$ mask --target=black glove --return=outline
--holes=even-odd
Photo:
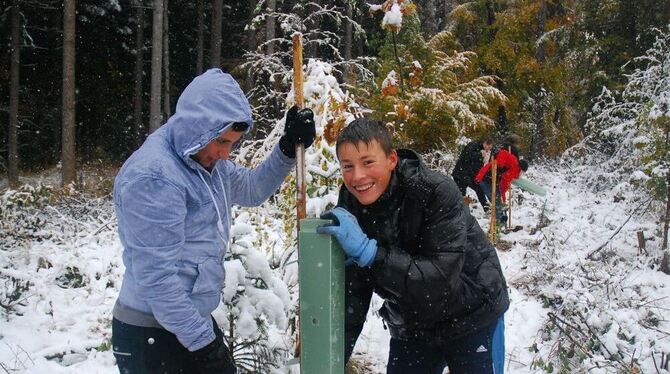
[[[223,342],[222,337],[217,335],[214,341],[202,348],[191,353],[194,362],[199,371],[200,374],[236,374],[237,370],[233,363],[232,357],[228,348]]]
[[[283,154],[290,158],[295,158],[295,148],[296,144],[303,144],[307,149],[313,142],[316,134],[313,111],[309,109],[304,109],[298,110],[297,106],[294,106],[287,111],[284,134],[279,141],[280,148]]]

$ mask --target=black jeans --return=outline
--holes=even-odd
[[[163,374],[184,373],[199,373],[190,353],[178,340],[175,335],[164,329],[137,326],[124,323],[114,318],[112,322],[112,346],[117,365],[121,374],[148,374],[159,373]],[[215,322],[214,327],[217,339],[221,339],[223,335]]]
[[[481,186],[472,179],[458,179],[454,178],[454,182],[455,181],[461,193],[465,197],[467,194],[467,188],[469,187],[474,190],[481,205],[483,206],[488,204],[487,196]]]
[[[453,340],[442,338],[437,338],[430,341],[405,341],[391,338],[387,368],[387,374],[441,374],[447,365],[451,374],[502,374],[504,369],[504,320],[501,316],[494,324],[474,334]]]

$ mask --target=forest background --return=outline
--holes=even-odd
[[[457,135],[475,137],[485,133],[499,135],[513,132],[522,135],[528,158],[554,157],[594,133],[586,124],[595,99],[604,89],[619,92],[637,65],[633,58],[643,55],[653,44],[659,31],[666,32],[670,16],[669,1],[480,0],[476,1],[443,0],[415,1],[411,7],[402,6],[406,25],[392,32],[393,25],[384,26],[364,1],[225,1],[89,1],[3,0],[0,17],[0,80],[3,89],[0,104],[0,171],[7,172],[11,183],[17,185],[16,172],[40,170],[61,163],[66,184],[74,180],[76,165],[101,162],[120,163],[173,112],[178,94],[195,75],[209,67],[222,67],[237,76],[252,103],[258,124],[257,137],[268,133],[285,108],[285,100],[290,88],[290,35],[297,30],[304,33],[306,58],[316,58],[333,63],[339,79],[363,107],[373,109],[372,116],[406,125],[398,129],[401,140],[421,150],[456,146]],[[411,95],[414,90],[465,83],[486,85],[500,92],[482,91],[464,101],[476,117],[458,117],[462,107],[448,105],[428,108],[427,95]],[[440,58],[430,41],[441,32],[441,50],[449,57],[459,57],[460,70],[452,69],[452,77],[441,76],[443,69],[431,69]],[[391,69],[403,85],[397,98],[382,94],[381,87]]]
[[[123,269],[110,194],[114,174],[123,161],[173,112],[178,95],[195,75],[210,67],[222,67],[237,78],[252,104],[256,126],[235,157],[237,162],[255,165],[276,142],[283,128],[283,113],[293,101],[291,35],[301,31],[305,45],[306,105],[315,111],[318,139],[308,151],[308,214],[317,215],[337,200],[338,171],[332,140],[350,119],[364,115],[382,120],[392,128],[399,144],[418,149],[435,168],[449,173],[454,157],[465,142],[485,134],[498,138],[511,132],[523,136],[523,155],[533,163],[528,176],[550,188],[548,199],[516,193],[517,221],[529,230],[507,239],[514,250],[501,255],[515,301],[510,316],[529,314],[520,294],[537,299],[547,311],[528,315],[513,327],[515,336],[538,320],[537,338],[518,343],[534,355],[519,365],[531,371],[650,372],[669,367],[667,305],[670,269],[668,247],[670,200],[670,1],[453,0],[364,2],[358,1],[146,1],[6,0],[0,3],[0,190],[0,328],[0,369],[20,371],[59,365],[81,371],[83,365],[114,369],[109,347],[109,311],[118,291]],[[296,300],[295,231],[295,186],[290,176],[278,194],[260,210],[235,209],[235,240],[226,263],[228,275],[218,316],[247,372],[268,372],[283,366],[290,356]],[[383,344],[364,359],[378,361],[371,372],[383,370]]]

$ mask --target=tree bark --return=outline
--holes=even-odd
[[[170,66],[169,43],[169,1],[165,1],[164,5],[163,28],[163,69],[164,73],[163,92],[163,110],[164,118],[169,118],[171,114],[170,78]]]
[[[151,87],[150,110],[150,133],[155,131],[162,125],[161,106],[162,78],[162,41],[163,19],[163,0],[153,0],[152,48],[151,69]]]
[[[437,11],[436,0],[427,0],[424,7],[425,11],[424,12],[424,32],[428,39],[437,34],[438,30],[437,19]]]
[[[18,170],[18,138],[17,134],[18,124],[18,116],[20,85],[20,49],[22,44],[21,33],[19,0],[13,0],[11,12],[11,53],[10,76],[9,118],[8,141],[8,183],[10,188],[16,188],[19,186]]]
[[[76,30],[75,26],[76,18],[75,10],[76,0],[64,0],[63,35],[63,66],[62,99],[62,186],[64,187],[76,181],[76,151],[75,132],[76,128],[75,119],[75,65],[76,59],[75,50],[75,34]]]
[[[197,53],[196,70],[196,74],[199,75],[203,72],[204,56],[204,31],[205,27],[204,24],[205,20],[204,13],[204,0],[197,0],[196,4],[197,20]]]
[[[318,44],[316,42],[316,36],[312,36],[306,39],[303,35],[304,50],[305,54],[304,55],[309,58],[316,58],[319,52]],[[310,21],[306,26],[309,34],[311,32],[318,32],[321,26],[321,21],[319,17],[312,17]],[[312,0],[307,7],[308,14],[306,16],[312,15],[319,10],[319,6],[322,4],[322,0]]]
[[[544,133],[545,109],[546,93],[543,89],[542,83],[538,89],[534,111],[534,121],[536,126],[532,134],[532,140],[530,157],[531,161],[541,154],[544,147]],[[541,0],[541,7],[538,16],[538,29],[536,37],[538,41],[543,36],[546,31],[547,11],[547,7],[546,0]],[[541,68],[544,67],[546,60],[546,48],[544,43],[538,43],[536,50],[536,58]]]
[[[663,236],[662,249],[666,251],[667,256],[668,242],[668,236],[670,229],[670,171],[668,171],[666,177],[666,204],[665,219],[663,232]]]
[[[267,0],[266,4],[267,6],[266,10],[268,14],[266,18],[266,42],[267,40],[266,49],[266,55],[269,56],[274,53],[274,42],[270,42],[276,37],[276,18],[273,14],[276,10],[276,0]]]
[[[211,30],[210,35],[211,39],[210,58],[210,67],[219,68],[221,64],[221,55],[222,33],[222,22],[223,4],[223,0],[213,0],[213,8]]]
[[[136,17],[137,21],[136,38],[135,82],[134,97],[134,133],[135,147],[138,148],[142,144],[144,136],[144,131],[142,119],[143,115],[143,66],[144,62],[143,58],[144,48],[144,13],[143,0],[136,0]]]
[[[247,27],[246,32],[246,39],[247,51],[251,53],[256,50],[256,29],[252,27]],[[247,24],[251,26],[251,22],[254,18],[255,6],[256,5],[254,1],[249,1],[247,4],[248,20]],[[248,70],[246,77],[245,88],[245,92],[250,91],[254,84],[254,78],[252,73],[251,75],[251,70]]]
[[[345,27],[344,50],[344,58],[347,62],[352,59],[353,32],[353,23],[352,25],[353,17],[353,6],[351,2],[354,0],[350,0],[346,2],[346,15],[348,19],[345,22]]]

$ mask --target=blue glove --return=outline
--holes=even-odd
[[[373,239],[369,239],[359,226],[356,218],[344,208],[338,207],[334,209],[326,212],[321,215],[321,219],[331,219],[336,222],[331,225],[324,225],[317,227],[317,233],[331,235],[335,237],[345,251],[349,258],[353,259],[359,266],[370,266],[374,260],[377,250],[377,241]]]

